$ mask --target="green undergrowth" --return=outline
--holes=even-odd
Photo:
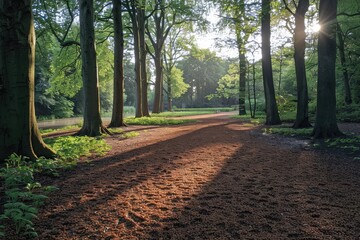
[[[40,129],[40,133],[44,135],[52,133],[66,131],[75,130],[79,130],[81,128],[82,124],[77,124],[75,125],[65,126],[65,127],[54,129]]]
[[[238,114],[231,117],[231,118],[235,119],[239,119],[243,121],[249,122],[256,125],[260,125],[265,123],[265,114],[264,116],[261,112],[261,114],[258,114],[254,117],[256,118],[250,118],[252,117],[248,114],[244,115],[238,115]]]
[[[112,134],[117,135],[118,137],[126,139],[135,137],[140,135],[139,133],[135,131],[125,132],[124,131],[122,128],[111,128],[110,130]]]
[[[45,143],[49,145],[53,149],[54,149],[61,159],[65,161],[75,161],[82,157],[87,157],[91,155],[102,156],[106,154],[110,150],[110,146],[103,140],[104,139],[85,136],[63,136],[55,138],[48,138],[44,139]]]
[[[228,112],[233,111],[236,109],[229,107],[221,107],[217,108],[174,108],[173,111],[178,112],[199,112],[203,111],[215,113],[216,112]]]
[[[29,161],[28,157],[19,156],[13,153],[5,162],[5,166],[0,169],[0,177],[3,182],[4,190],[4,196],[2,200],[4,210],[0,217],[0,237],[5,237],[5,224],[9,224],[13,226],[17,234],[29,238],[38,237],[32,221],[37,217],[38,209],[45,201],[49,192],[56,190],[55,186],[42,186],[41,183],[37,182],[34,176],[43,175],[47,175],[55,177],[59,175],[60,170],[73,168],[81,157],[87,157],[91,155],[98,156],[102,156],[110,150],[110,146],[101,138],[95,138],[84,136],[66,136],[64,137],[48,138],[44,140],[50,147],[56,151],[57,155],[56,159],[48,159],[41,157],[34,161]]]
[[[317,149],[332,149],[338,151],[345,152],[349,155],[354,157],[354,159],[360,160],[360,136],[348,135],[342,137],[320,140],[316,139],[312,139],[313,128],[296,129],[289,127],[281,126],[277,126],[279,127],[264,128],[264,133],[269,134],[277,134],[290,137],[296,137],[305,138],[310,140],[310,146]]]
[[[34,175],[38,173],[45,173],[56,175],[55,164],[55,160],[51,160],[40,158],[35,161],[30,161],[25,157],[24,157],[13,154],[4,162],[6,162],[5,166],[0,169],[0,176],[4,183],[4,198],[5,202],[3,206],[4,211],[0,216],[0,236],[5,237],[5,223],[11,224],[14,228],[16,233],[27,238],[32,238],[37,237],[33,221],[37,217],[38,209],[45,201],[49,192],[56,190],[56,187],[52,186],[42,186],[39,182],[35,181]]]
[[[312,130],[313,130],[312,128],[294,129],[295,128],[280,126],[282,127],[278,127],[264,128],[264,132],[268,134],[279,134],[281,135],[295,137],[295,136],[304,137],[311,137]]]
[[[135,131],[130,131],[132,132],[128,132],[121,134],[122,139],[123,138],[127,138],[126,139],[135,137],[139,136],[139,133]]]
[[[215,111],[176,111],[172,112],[164,112],[156,114],[153,114],[150,116],[155,117],[177,117],[190,116],[199,115],[212,114],[217,112]]]
[[[185,119],[170,119],[163,117],[146,117],[136,118],[130,117],[132,118],[127,118],[125,119],[125,123],[129,125],[177,125],[186,123],[195,122],[195,120]]]
[[[337,149],[343,151],[344,151],[350,155],[356,160],[360,160],[360,137],[358,136],[347,136],[343,137],[330,139],[327,139],[323,141],[318,141],[313,144],[315,148],[326,148]]]

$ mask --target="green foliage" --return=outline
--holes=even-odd
[[[121,137],[126,138],[132,138],[140,135],[138,134],[140,133],[133,131],[129,132],[127,132],[122,134]]]
[[[296,108],[297,102],[296,104],[296,99],[294,96],[290,95],[284,96],[286,95],[278,95],[277,94],[276,99],[278,105],[278,109],[280,113],[283,112],[296,112]]]
[[[111,131],[112,134],[120,134],[124,132],[124,130],[120,128],[112,128],[108,130]]]
[[[33,238],[38,236],[34,228],[34,226],[33,219],[37,217],[37,209],[29,205],[22,202],[11,202],[4,204],[4,206],[5,210],[3,215],[5,219],[9,219],[14,223],[15,227],[16,233],[21,235]]]
[[[44,202],[44,200],[48,198],[43,194],[43,189],[40,183],[34,181],[34,173],[39,172],[39,166],[37,162],[28,162],[28,158],[13,154],[6,160],[6,166],[0,169],[0,176],[4,181],[6,203],[4,205],[4,213],[0,217],[0,224],[5,221],[5,220],[9,220],[14,224],[16,233],[23,236],[30,237],[37,237],[37,234],[34,228],[33,219],[37,217],[37,210]],[[5,236],[4,226],[0,225],[0,236]],[[45,161],[44,159],[40,159],[39,162]]]
[[[55,150],[60,157],[64,162],[74,163],[78,159],[81,157],[89,156],[92,154],[99,156],[106,154],[110,150],[110,146],[106,144],[105,140],[86,136],[62,136],[64,137],[50,138],[45,139],[46,144],[48,144],[51,148]]]
[[[337,110],[337,117],[339,121],[344,122],[355,122],[359,123],[360,121],[360,105],[356,104],[351,104],[353,105],[342,106],[338,107]]]
[[[215,97],[218,98],[223,98],[227,99],[232,98],[237,99],[239,95],[239,65],[237,64],[231,64],[227,73],[227,74],[222,77],[218,82],[218,87],[216,88],[216,92],[215,94],[211,94],[206,97],[209,99],[211,99]]]
[[[171,71],[170,76],[166,76],[168,77],[167,83],[172,85],[171,86],[172,91],[171,93],[173,98],[178,98],[182,96],[188,89],[190,86],[190,85],[184,82],[183,73],[183,71],[175,66],[171,69]]]
[[[299,129],[295,129],[290,127],[274,127],[270,128],[265,128],[264,131],[265,133],[270,134],[278,134],[288,136],[293,136],[291,137],[298,136],[307,137],[311,137],[311,134],[313,130],[312,128]]]
[[[226,107],[221,107],[219,108],[174,108],[174,111],[179,112],[196,112],[203,111],[215,113],[216,112],[228,112],[236,110],[234,108]]]
[[[194,122],[194,120],[184,119],[169,119],[162,117],[143,117],[141,118],[127,118],[125,119],[125,123],[129,125],[175,125],[187,123],[192,122]]]
[[[53,114],[55,118],[68,118],[73,116],[74,115],[73,111],[74,103],[63,96],[57,96],[55,99],[55,103],[52,108],[53,109],[52,114]]]
[[[43,186],[34,180],[34,173],[45,174],[53,176],[58,176],[58,170],[70,167],[76,164],[76,160],[84,156],[88,156],[92,154],[100,155],[104,155],[110,148],[103,139],[99,139],[88,137],[77,137],[70,136],[66,137],[50,138],[44,140],[58,153],[59,157],[55,159],[48,159],[41,157],[31,163],[28,158],[13,154],[6,160],[5,167],[0,169],[0,176],[4,181],[6,202],[4,205],[4,212],[0,217],[0,236],[4,236],[4,225],[1,224],[6,220],[10,220],[14,225],[17,234],[31,238],[38,236],[34,228],[33,219],[36,217],[38,209],[44,202],[47,198],[46,194],[58,188],[51,186]]]
[[[76,125],[71,125],[56,129],[40,129],[40,133],[45,135],[46,134],[58,132],[60,132],[74,130],[78,130],[81,126],[83,124],[78,124]]]
[[[244,121],[249,122],[256,125],[264,124],[265,122],[265,116],[263,112],[257,112],[256,114],[256,118],[251,118],[251,115],[247,114],[245,115],[235,115],[231,117],[235,119],[240,119]]]
[[[289,112],[281,112],[279,113],[281,121],[286,122],[295,122],[296,116],[296,111],[293,111]]]
[[[343,137],[345,138],[341,138],[329,139],[325,140],[325,144],[326,143],[328,147],[334,147],[344,149],[348,151],[353,154],[355,153],[359,153],[360,151],[360,137]]]
[[[191,116],[196,115],[211,114],[217,112],[215,111],[178,111],[174,112],[164,112],[157,114],[153,114],[150,116],[155,117],[176,117]]]

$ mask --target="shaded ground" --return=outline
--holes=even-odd
[[[154,127],[142,130],[139,137],[123,140],[112,137],[107,140],[114,147],[106,158],[95,159],[90,163],[80,163],[76,169],[62,174],[60,178],[52,179],[44,179],[46,183],[58,186],[60,190],[54,193],[40,213],[36,226],[41,239],[221,239],[360,239],[360,162],[344,157],[306,150],[302,145],[279,143],[276,138],[261,135],[255,127],[228,118],[225,113],[208,116],[197,116],[200,122],[172,127]]]

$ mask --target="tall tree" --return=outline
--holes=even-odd
[[[148,99],[148,87],[147,66],[147,51],[145,37],[145,24],[146,20],[151,16],[146,16],[146,10],[145,12],[146,4],[146,0],[138,0],[137,9],[136,7],[137,16],[136,14],[138,27],[139,37],[139,42],[140,62],[141,76],[142,92],[142,116],[150,116],[149,112]]]
[[[345,37],[343,32],[342,31],[340,24],[338,22],[337,26],[338,46],[340,60],[343,77],[344,84],[344,88],[345,104],[350,105],[352,102],[352,98],[350,85],[350,81],[347,63],[345,49]]]
[[[265,124],[269,125],[273,125],[280,124],[281,122],[278,111],[275,95],[272,67],[271,56],[270,37],[271,33],[270,28],[270,0],[262,0],[261,26],[262,44],[262,62],[263,80],[265,97],[266,111],[266,122]]]
[[[82,69],[82,73],[84,97],[84,102],[83,125],[79,132],[80,135],[97,136],[101,135],[103,133],[109,133],[102,123],[100,115],[100,105],[99,88],[98,71],[96,58],[94,24],[94,13],[93,0],[79,0],[80,14],[80,43],[81,47]]]
[[[152,21],[147,21],[146,27],[147,31],[147,34],[151,44],[149,48],[149,52],[153,59],[155,64],[155,89],[154,98],[153,113],[158,113],[163,109],[164,63],[164,45],[169,35],[171,29],[176,26],[181,26],[182,29],[186,29],[192,26],[192,22],[196,21],[197,25],[204,25],[205,20],[202,15],[205,9],[202,2],[198,1],[190,1],[158,0],[154,0],[153,8]]]
[[[147,54],[145,39],[145,23],[147,16],[145,16],[145,12],[146,2],[143,0],[125,0],[124,4],[130,17],[131,25],[132,32],[134,40],[134,47],[135,69],[136,83],[137,87],[136,92],[137,99],[136,104],[136,112],[135,116],[138,117],[149,116],[148,108],[147,91],[147,85],[148,87],[146,72],[146,52]]]
[[[168,111],[172,111],[172,102],[175,97],[179,97],[188,90],[189,85],[184,83],[182,74],[179,74],[179,69],[175,68],[178,61],[185,57],[188,53],[185,49],[192,45],[193,38],[181,37],[187,35],[186,30],[182,27],[177,28],[172,28],[166,41],[163,54],[164,58],[164,76],[167,99],[167,103]]]
[[[168,34],[171,29],[173,25],[172,23],[168,24],[166,14],[165,12],[166,8],[164,0],[156,1],[155,8],[159,8],[159,10],[155,12],[152,16],[154,23],[154,35],[150,29],[149,24],[146,25],[146,33],[150,41],[153,48],[153,53],[149,52],[153,59],[155,64],[155,76],[156,74],[155,83],[155,88],[153,108],[152,113],[160,113],[162,108],[163,96],[163,46]],[[175,19],[177,13],[173,13],[173,18]]]
[[[9,0],[0,2],[0,29],[1,33],[0,44],[0,142],[0,160],[4,159],[13,152],[34,159],[41,156],[48,157],[54,157],[54,152],[44,144],[39,131],[35,115],[34,102],[35,35],[33,18],[31,4],[33,3],[29,0],[14,1]]]
[[[236,44],[238,54],[238,58],[240,72],[238,81],[239,81],[238,97],[239,111],[239,115],[243,115],[246,114],[245,102],[246,96],[246,48],[245,46],[248,42],[248,40],[252,33],[257,29],[259,22],[255,18],[256,13],[254,13],[258,11],[258,3],[254,2],[249,3],[249,1],[241,0],[226,0],[224,1],[214,0],[214,2],[218,3],[220,11],[223,16],[221,22],[221,23],[231,27],[234,31]]]
[[[308,10],[309,6],[309,0],[299,0],[297,5],[293,0],[296,9],[295,12],[292,11],[288,4],[287,0],[283,0],[287,10],[293,15],[295,19],[294,42],[294,55],[296,76],[297,86],[297,111],[295,123],[293,125],[294,128],[306,128],[311,126],[309,121],[308,110],[308,100],[309,100],[306,74],[305,61],[305,43],[306,38],[305,27],[305,15]]]
[[[317,106],[315,126],[313,132],[313,136],[316,138],[329,138],[338,136],[342,134],[338,128],[336,118],[336,95],[335,88],[336,84],[335,73],[336,51],[336,28],[337,0],[320,0],[319,13],[319,22],[321,26],[321,31],[319,32],[318,47],[318,65]]]
[[[122,18],[122,11],[121,0],[112,0],[113,8],[114,33],[114,82],[113,105],[112,117],[109,127],[119,127],[125,125],[123,116],[124,104],[124,68],[123,64],[124,56],[124,38]]]

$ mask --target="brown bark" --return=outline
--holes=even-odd
[[[335,87],[336,83],[335,74],[336,52],[336,24],[337,4],[337,0],[320,0],[319,16],[319,20],[321,27],[321,31],[319,32],[318,49],[318,64],[317,107],[315,127],[314,126],[313,134],[314,138],[330,138],[342,135],[342,134],[338,128],[336,118],[336,96]]]
[[[340,58],[340,62],[341,64],[343,77],[344,85],[345,104],[350,105],[352,102],[352,97],[350,85],[349,75],[346,61],[345,52],[345,41],[342,33],[341,28],[339,24],[337,24],[338,46],[339,54]]]
[[[266,109],[266,125],[275,125],[281,123],[276,102],[274,86],[273,77],[271,58],[270,37],[270,0],[262,0],[261,35],[262,33],[262,67],[264,88]]]
[[[305,15],[308,10],[309,4],[309,0],[299,0],[298,6],[294,15],[295,19],[294,47],[295,52],[294,55],[296,75],[297,87],[297,111],[295,123],[293,124],[293,128],[303,128],[312,127],[309,121],[308,110],[308,91],[306,74],[305,61],[305,41],[306,37],[305,28]]]
[[[34,98],[35,39],[35,35],[31,3],[29,0],[21,1],[3,1],[0,5],[0,29],[1,33],[0,44],[0,124],[0,161],[13,153],[35,159],[41,156],[49,158],[54,157],[55,153],[51,149],[45,145],[39,132],[35,115]]]
[[[81,129],[78,133],[79,135],[98,136],[104,133],[109,133],[102,123],[100,115],[100,104],[99,89],[98,72],[96,58],[95,42],[94,23],[94,15],[93,0],[79,0],[80,12],[80,42],[81,46],[82,68],[82,73],[84,96],[84,102],[83,125]]]
[[[146,62],[146,58],[147,52],[145,38],[145,11],[144,9],[145,3],[143,0],[141,4],[137,9],[137,18],[138,24],[139,40],[139,44],[140,50],[139,48],[140,56],[140,62],[141,80],[142,90],[141,88],[142,94],[142,117],[146,117],[150,116],[149,111],[147,93],[148,89],[147,72],[146,66],[147,66]]]
[[[113,4],[114,28],[114,86],[113,105],[112,118],[109,127],[118,127],[125,126],[123,113],[124,105],[124,70],[123,66],[124,50],[124,39],[122,19],[121,4],[121,0],[112,0]]]

